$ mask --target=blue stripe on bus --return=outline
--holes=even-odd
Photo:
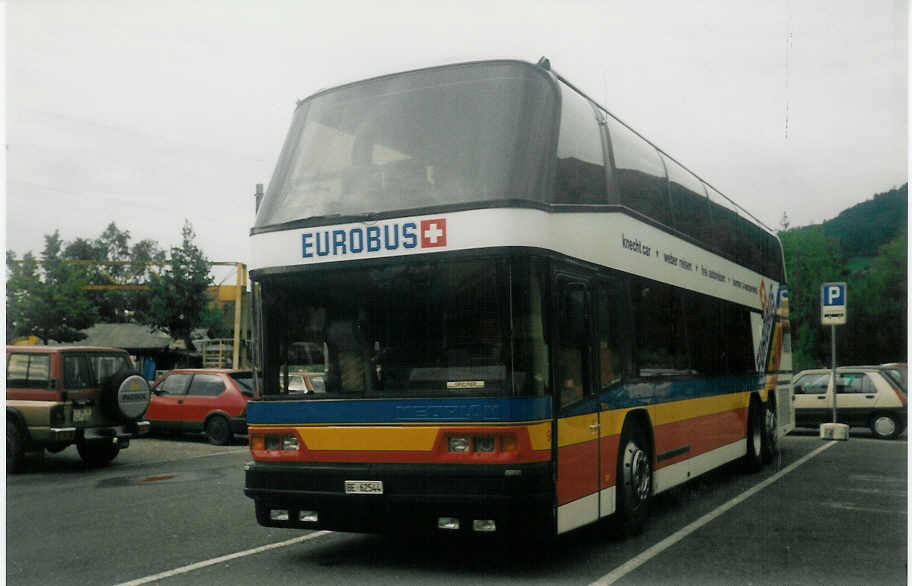
[[[654,405],[664,403],[761,389],[766,377],[757,375],[703,378],[662,378],[654,381],[647,378],[616,385],[598,394],[598,402],[592,397],[561,411],[560,417],[568,417],[592,413],[597,410],[624,409]]]
[[[252,401],[248,403],[247,424],[295,424],[346,423],[350,424],[416,422],[518,422],[551,419],[551,397],[512,398],[369,399],[270,401]]]
[[[346,423],[353,424],[419,422],[518,422],[543,420],[551,417],[551,397],[509,398],[369,399],[262,401],[248,402],[247,420],[249,424],[315,424]],[[654,381],[644,378],[639,381],[620,384],[602,392],[597,396],[586,399],[562,411],[560,417],[566,417],[595,412],[602,405],[601,409],[623,409],[718,395],[756,390],[763,386],[764,376],[753,376],[674,379],[666,378]]]

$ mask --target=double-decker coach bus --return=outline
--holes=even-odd
[[[564,80],[544,58],[538,64],[501,60],[449,65],[378,77],[319,92],[300,103],[251,233],[259,396],[247,409],[252,462],[246,468],[245,494],[254,500],[257,519],[264,526],[372,532],[414,531],[562,533],[612,515],[629,534],[641,530],[653,496],[734,459],[755,470],[777,455],[777,440],[793,423],[788,309],[781,244],[760,222]]]

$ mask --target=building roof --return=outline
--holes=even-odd
[[[57,344],[67,346],[101,346],[121,348],[128,350],[167,350],[172,341],[171,337],[162,332],[153,332],[148,326],[130,323],[98,323],[83,331],[87,337],[77,342]]]

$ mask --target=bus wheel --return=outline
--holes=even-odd
[[[778,453],[779,449],[777,433],[778,424],[777,419],[775,405],[772,401],[767,401],[764,410],[764,419],[762,443],[762,448],[763,464],[770,463]]]
[[[743,462],[745,469],[749,472],[757,472],[762,468],[763,462],[763,456],[764,416],[759,405],[759,401],[752,398],[749,407],[747,423],[747,452],[744,458]]]
[[[647,519],[652,490],[652,459],[646,435],[641,426],[635,423],[629,423],[624,426],[620,439],[617,466],[617,489],[616,493],[617,505],[616,513],[618,528],[624,533],[631,536],[641,533]]]

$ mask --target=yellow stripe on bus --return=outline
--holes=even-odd
[[[716,414],[729,411],[746,408],[749,403],[749,392],[743,392],[658,404],[655,409],[656,426],[679,422],[684,420]]]
[[[370,426],[340,425],[299,426],[295,427],[308,449],[315,450],[356,451],[432,451],[440,430],[457,433],[461,429],[476,429],[486,427],[507,427],[503,424],[493,426],[489,423],[445,426],[433,425],[394,426],[386,425]],[[509,424],[508,427],[527,427],[532,450],[548,450],[551,446],[551,426],[549,421],[526,425]],[[257,426],[251,430],[265,429]]]
[[[308,449],[315,450],[360,451],[370,450],[387,451],[429,451],[433,449],[439,428],[433,427],[337,426],[326,426],[324,427],[300,427],[296,428]]]

